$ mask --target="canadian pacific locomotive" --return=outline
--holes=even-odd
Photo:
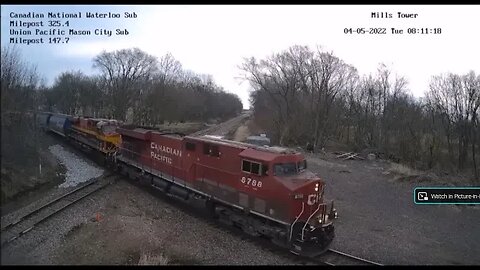
[[[333,221],[337,215],[332,201],[327,202],[324,197],[325,182],[308,170],[306,160],[301,153],[281,147],[264,147],[207,136],[195,137],[140,128],[119,127],[111,135],[118,139],[112,140],[105,136],[98,136],[101,130],[93,128],[80,128],[82,121],[75,117],[51,115],[47,120],[47,128],[81,144],[89,141],[89,146],[105,154],[109,162],[118,172],[131,178],[145,182],[160,190],[185,200],[195,197],[196,200],[203,200],[210,213],[220,220],[239,227],[250,235],[267,237],[277,244],[301,256],[313,256],[323,253],[334,239],[334,228]],[[59,118],[63,118],[64,122],[60,124]]]

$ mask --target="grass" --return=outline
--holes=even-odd
[[[188,122],[184,123],[174,122],[175,123],[170,123],[159,125],[156,127],[162,130],[170,130],[175,132],[179,132],[183,133],[188,134],[201,130],[206,128],[203,123],[197,122]]]
[[[421,175],[422,173],[407,166],[402,164],[396,163],[391,163],[391,166],[389,170],[387,170],[391,173],[404,177],[412,177]]]
[[[148,252],[142,252],[142,255],[140,255],[138,261],[138,265],[200,265],[203,263],[189,254],[187,254],[183,251],[179,252],[178,250],[172,249],[167,250],[155,249],[157,250],[152,250]]]

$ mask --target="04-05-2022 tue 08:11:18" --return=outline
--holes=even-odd
[[[392,34],[396,35],[403,34],[415,35],[418,34],[422,35],[431,34],[433,35],[442,34],[442,28],[438,27],[434,28],[409,28],[405,29],[395,28],[380,28],[376,27],[370,28],[355,28],[349,27],[351,28],[344,28],[344,34],[370,34],[377,35],[388,34]]]

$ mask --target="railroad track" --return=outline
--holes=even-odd
[[[333,266],[340,265],[373,265],[382,266],[382,264],[365,259],[352,255],[339,251],[333,249],[329,249],[324,253],[313,259],[320,261],[325,264]]]
[[[247,118],[251,116],[251,112],[245,112],[234,118],[230,119],[226,121],[210,127],[196,132],[188,135],[192,136],[215,135],[224,137],[225,136],[230,132],[235,131],[245,120]]]
[[[117,176],[113,174],[108,174],[95,179],[75,189],[44,204],[32,211],[18,218],[14,221],[7,224],[1,228],[1,248],[29,232],[37,226],[63,210],[92,194],[102,189],[112,183]]]
[[[200,207],[194,203],[186,203],[177,198],[173,198],[162,192],[150,187],[131,180],[126,180],[131,184],[133,184],[138,187],[151,194],[160,198],[165,202],[175,207],[186,214],[190,215],[207,224],[222,231],[229,233],[243,241],[249,242],[267,252],[273,253],[283,257],[287,256],[294,264],[303,265],[327,265],[331,266],[348,265],[373,265],[384,266],[382,264],[365,259],[339,251],[332,249],[327,250],[326,252],[313,258],[302,257],[293,254],[284,248],[275,245],[269,240],[248,235],[240,229],[230,225],[221,222],[208,216],[204,208]]]

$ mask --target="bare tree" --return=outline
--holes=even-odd
[[[135,107],[139,97],[147,84],[158,70],[158,60],[154,57],[144,52],[137,48],[131,49],[124,49],[113,52],[103,52],[94,59],[94,67],[100,69],[105,84],[106,94],[111,102],[110,106],[114,117],[120,119],[124,120],[126,111],[128,107]]]
[[[2,112],[9,111],[14,111],[18,112],[27,110],[28,109],[32,109],[34,90],[39,86],[40,78],[36,66],[31,65],[23,60],[20,52],[17,47],[7,46],[9,47],[2,47],[1,54],[1,107]]]

